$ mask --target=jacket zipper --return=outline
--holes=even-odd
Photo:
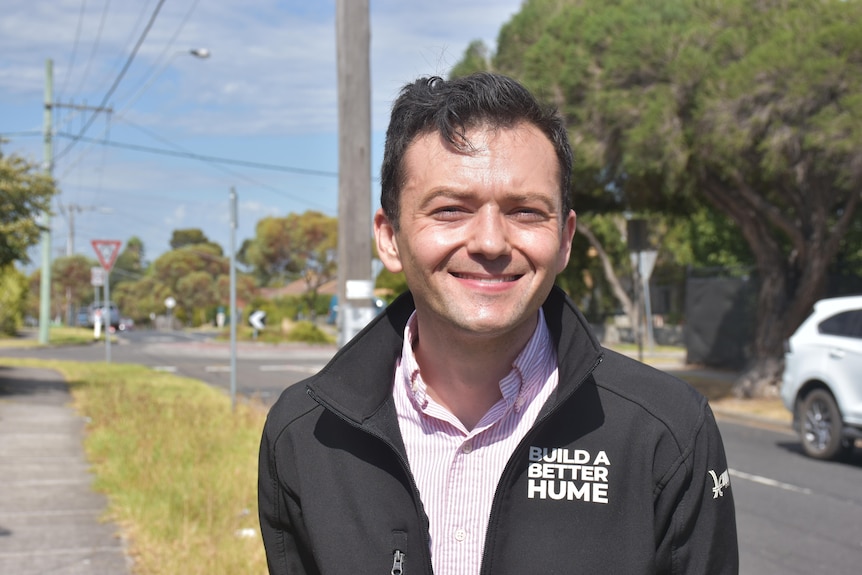
[[[386,445],[396,456],[406,474],[410,480],[410,484],[413,494],[414,502],[420,502],[421,498],[414,478],[406,459],[385,436],[364,428],[357,423],[343,415],[340,411],[332,407],[328,403],[317,396],[312,389],[307,387],[306,392],[314,401],[335,415],[344,422],[360,431],[378,439]],[[403,566],[405,559],[405,554],[397,548],[393,553],[393,558],[392,575],[403,575]],[[426,530],[423,530],[423,541],[425,548],[430,550],[430,537]],[[430,552],[426,555],[427,561],[427,573],[433,573],[433,567],[430,558]]]
[[[395,549],[393,556],[393,564],[389,575],[404,575],[403,566],[405,554],[401,550]]]
[[[499,489],[503,482],[503,479],[511,473],[512,463],[515,457],[539,430],[539,429],[571,396],[584,382],[593,372],[603,360],[601,354],[591,367],[578,383],[566,397],[562,398],[543,416],[535,422],[527,434],[518,445],[512,453],[500,477],[494,497],[491,510],[489,516],[489,521],[485,539],[485,544],[482,555],[482,561],[480,570],[480,574],[485,573],[487,568],[488,536],[492,531],[496,529],[496,525],[499,503]]]

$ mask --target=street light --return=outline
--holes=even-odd
[[[208,48],[202,47],[185,50],[179,50],[173,53],[165,62],[129,100],[129,101],[120,113],[131,107],[156,80],[161,76],[176,57],[182,54],[187,54],[199,59],[210,59],[211,53]]]

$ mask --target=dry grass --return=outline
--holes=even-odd
[[[135,574],[266,574],[265,558],[258,526],[256,496],[257,454],[265,413],[260,407],[240,404],[232,412],[228,396],[196,380],[182,378],[134,365],[39,361],[38,367],[58,369],[69,381],[77,409],[89,419],[85,448],[96,476],[96,488],[108,494],[110,518],[118,522],[129,539]],[[2,360],[21,365],[27,360]]]

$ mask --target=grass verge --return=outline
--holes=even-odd
[[[94,341],[92,329],[80,327],[69,327],[57,326],[49,328],[48,339],[48,345],[71,345],[92,343]],[[28,334],[23,334],[16,337],[0,336],[0,347],[37,347],[41,345],[38,341],[34,330],[28,330]],[[112,342],[117,342],[117,337],[112,335]],[[104,333],[103,331],[100,340],[104,341]]]
[[[266,563],[258,526],[256,497],[257,451],[266,412],[259,406],[238,403],[234,411],[227,396],[201,382],[129,364],[102,364],[1,358],[1,364],[57,369],[68,380],[77,410],[88,419],[85,447],[96,477],[95,487],[109,496],[109,518],[119,523],[127,536],[136,574],[232,574],[266,573]]]

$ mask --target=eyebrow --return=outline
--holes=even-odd
[[[468,191],[458,191],[447,188],[442,188],[432,192],[420,203],[419,208],[423,209],[439,198],[443,198],[464,201],[468,201],[476,195]],[[553,201],[543,195],[536,194],[532,195],[528,194],[507,194],[503,199],[516,203],[525,203],[531,201],[537,201],[544,205],[548,212],[554,212],[558,210]]]

